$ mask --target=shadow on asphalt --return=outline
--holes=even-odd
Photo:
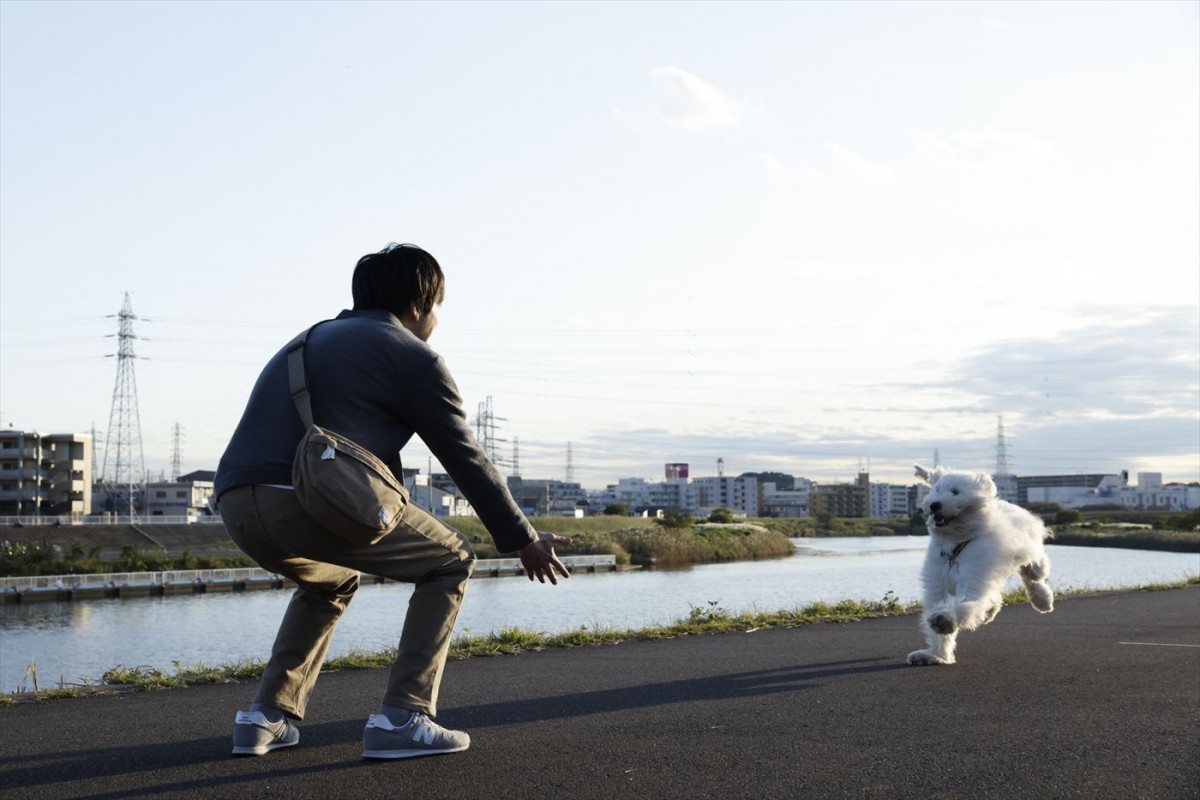
[[[74,782],[99,781],[120,776],[146,774],[144,787],[86,795],[88,800],[160,795],[243,784],[251,772],[255,779],[268,781],[373,766],[378,762],[339,759],[336,763],[288,765],[287,749],[266,758],[233,759],[229,754],[230,738],[222,736],[171,742],[96,748],[0,759],[6,789],[21,789],[57,783],[56,774]],[[883,657],[837,661],[645,684],[541,698],[534,704],[527,699],[455,708],[442,722],[469,730],[682,703],[729,699],[811,689],[832,678],[908,668]],[[362,732],[362,720],[344,720],[301,725],[304,752],[310,755],[324,747],[344,748],[357,744]],[[153,773],[235,760],[243,766],[232,773],[172,783],[155,783]]]
[[[540,697],[536,703],[523,700],[453,708],[452,718],[439,721],[469,730],[513,724],[645,708],[675,703],[731,699],[784,692],[792,692],[819,687],[824,679],[912,668],[906,664],[882,657],[790,666],[774,669],[645,684],[574,694]]]

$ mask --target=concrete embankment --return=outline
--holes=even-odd
[[[292,588],[296,585],[291,581],[258,568],[205,570],[181,570],[166,572],[117,573],[84,575],[33,576],[0,578],[0,604],[18,603],[56,602],[106,598],[156,597],[217,592],[238,592],[251,590]],[[616,571],[618,567],[613,555],[562,556],[563,563],[571,570],[583,572]],[[524,574],[519,559],[490,559],[478,561],[474,577],[497,577]],[[381,584],[390,581],[379,576],[363,575],[363,584]]]

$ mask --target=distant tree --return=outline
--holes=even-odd
[[[712,523],[720,523],[726,524],[734,522],[734,513],[730,508],[724,507],[720,507],[713,510],[708,517],[708,521]]]
[[[693,519],[690,513],[677,509],[665,509],[661,517],[657,518],[655,522],[660,525],[667,528],[687,528],[693,526]]]
[[[1082,513],[1076,509],[1060,509],[1055,514],[1054,525],[1068,525],[1078,523],[1083,519]]]
[[[825,530],[829,530],[833,528],[835,517],[831,512],[823,511],[816,514],[814,519],[818,527]]]
[[[120,572],[132,572],[145,571],[148,567],[144,556],[137,546],[132,544],[123,546],[120,553],[120,557],[115,564]]]
[[[1164,526],[1170,529],[1188,531],[1197,529],[1200,525],[1200,511],[1192,511],[1187,513],[1173,514],[1168,516],[1164,521]]]
[[[603,515],[614,516],[629,516],[630,511],[628,505],[624,503],[615,503],[606,505],[603,511]]]

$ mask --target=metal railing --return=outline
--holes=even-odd
[[[110,516],[94,515],[80,516],[64,515],[50,516],[44,515],[40,516],[23,515],[19,516],[0,516],[0,527],[12,527],[16,525],[31,526],[65,526],[155,524],[222,524],[220,516],[147,516],[133,515]]]
[[[257,567],[251,568],[184,570],[157,572],[134,572],[12,577],[0,578],[0,591],[25,591],[33,589],[66,589],[115,586],[160,585],[175,583],[207,583],[215,581],[241,581],[253,579],[270,579],[278,576],[266,570]]]

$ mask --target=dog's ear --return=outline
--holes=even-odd
[[[990,475],[985,472],[977,472],[974,477],[974,481],[979,488],[982,494],[989,497],[994,497],[998,496],[998,492],[994,482]]]
[[[928,470],[919,464],[914,464],[914,475],[927,483],[931,483],[930,478],[930,474]]]
[[[931,485],[951,470],[940,466],[934,469],[930,474],[929,481]]]

